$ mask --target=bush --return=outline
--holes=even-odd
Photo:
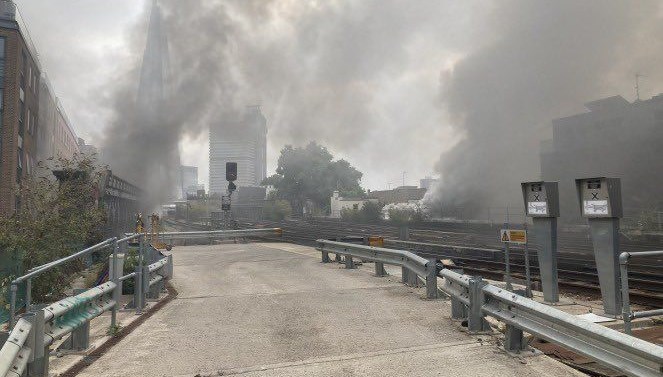
[[[419,203],[397,203],[395,204],[390,204],[384,207],[382,211],[388,220],[398,225],[405,225],[425,221],[427,216],[425,211]]]
[[[366,201],[361,209],[345,208],[341,209],[341,220],[351,222],[367,223],[379,221],[382,219],[382,207],[379,203],[371,201]]]
[[[264,207],[263,211],[265,219],[273,221],[281,221],[291,216],[292,212],[292,208],[290,204],[287,200],[273,200],[267,202]]]

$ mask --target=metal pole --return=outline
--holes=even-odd
[[[117,310],[120,303],[120,299],[121,293],[120,291],[121,287],[119,278],[122,273],[118,270],[118,258],[119,244],[116,237],[115,239],[113,248],[112,265],[112,269],[113,273],[112,280],[115,285],[113,292],[113,300],[116,302],[112,309],[111,316],[111,331],[115,331],[116,326],[117,322]],[[109,268],[110,271],[110,265]]]
[[[16,301],[17,292],[18,288],[16,284],[12,284],[10,288],[11,292],[10,303],[10,310],[9,327],[9,331],[14,328],[15,323]]]
[[[32,278],[26,280],[26,291],[25,304],[26,312],[29,311],[31,304],[31,298],[32,282]]]
[[[505,271],[505,275],[506,289],[512,292],[513,288],[511,280],[510,263],[510,250],[508,242],[504,242]],[[504,229],[507,230],[509,229],[509,223],[505,221],[504,225]],[[507,219],[508,217],[508,206],[507,208]]]
[[[524,229],[526,233],[526,241],[524,247],[525,268],[526,276],[526,297],[531,298],[533,297],[532,292],[531,275],[530,266],[529,253],[528,246],[529,238],[527,234],[528,228],[527,221],[524,224]]]
[[[631,335],[632,333],[631,318],[631,314],[629,293],[628,272],[628,268],[627,268],[630,255],[627,253],[622,253],[620,256],[620,268],[621,286],[622,308],[622,316],[624,324],[624,333]]]

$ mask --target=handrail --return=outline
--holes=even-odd
[[[84,256],[88,254],[108,247],[115,242],[116,238],[110,238],[76,253],[45,264],[40,266],[35,267],[29,270],[30,271],[26,274],[13,280],[11,284],[18,284],[28,279],[36,276],[52,268],[77,258]]]
[[[624,324],[624,331],[627,335],[632,333],[632,319],[652,317],[655,316],[663,315],[663,309],[647,310],[649,311],[632,312],[630,305],[629,289],[628,274],[628,264],[632,258],[663,257],[663,251],[643,251],[641,252],[622,252],[619,257],[621,287],[622,309],[622,316]]]

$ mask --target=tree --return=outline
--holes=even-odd
[[[333,161],[333,155],[322,145],[312,142],[303,148],[287,145],[281,151],[275,175],[268,177],[263,181],[263,185],[272,185],[276,190],[275,196],[280,199],[288,200],[296,213],[301,213],[305,200],[309,199],[321,208],[328,206],[332,192],[338,189],[342,196],[357,196],[362,197],[366,194],[360,185],[362,174],[343,159]]]
[[[89,245],[99,242],[103,237],[103,227],[106,217],[106,211],[99,205],[98,198],[99,193],[98,184],[102,173],[96,168],[93,158],[82,157],[71,160],[58,160],[56,169],[47,169],[41,163],[37,169],[46,173],[25,178],[17,195],[21,198],[21,207],[14,215],[0,218],[0,249],[3,259],[16,261],[20,265],[11,273],[15,274],[60,258]],[[60,267],[52,269],[35,279],[33,283],[33,296],[36,302],[52,301],[59,298],[67,288],[75,273],[83,267],[81,261],[73,261]],[[0,288],[0,301],[4,298],[11,276],[2,276]]]

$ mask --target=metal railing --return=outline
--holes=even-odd
[[[628,334],[632,333],[632,319],[644,318],[663,315],[663,309],[658,309],[636,312],[632,312],[630,305],[628,274],[628,264],[631,259],[636,258],[640,258],[663,257],[663,251],[647,251],[643,252],[625,252],[621,253],[619,258],[621,287],[622,309],[622,316],[624,324],[624,332]]]
[[[518,352],[524,349],[526,344],[522,334],[525,332],[573,351],[630,376],[663,376],[663,347],[645,341],[603,326],[578,318],[578,317],[487,283],[479,277],[471,277],[446,269],[441,271],[440,276],[446,280],[441,289],[452,297],[452,318],[458,319],[466,318],[469,332],[480,332],[490,330],[484,316],[490,316],[506,324],[505,340],[504,344],[507,351]]]
[[[400,266],[426,278],[428,295],[433,289],[437,292],[437,276],[445,278],[440,289],[451,297],[451,319],[466,320],[469,333],[492,332],[486,316],[492,317],[506,324],[504,346],[507,351],[517,353],[526,349],[527,344],[523,335],[525,332],[573,351],[630,376],[649,377],[663,377],[663,347],[645,341],[606,327],[582,319],[578,317],[488,283],[480,277],[469,276],[445,268],[437,274],[435,261],[425,259],[409,251],[380,248],[318,239],[318,249],[322,254],[322,262],[330,262],[329,253],[334,253],[345,257],[346,268],[354,268],[353,257],[376,262],[376,275],[382,276],[383,263]]]
[[[21,376],[27,370],[31,376],[48,376],[48,367],[49,347],[57,340],[71,334],[71,348],[87,348],[89,341],[89,324],[91,320],[111,310],[111,330],[115,328],[123,281],[134,278],[134,304],[138,313],[145,307],[146,298],[157,298],[165,286],[165,282],[173,276],[173,264],[172,255],[159,258],[160,254],[154,249],[146,247],[143,234],[133,234],[121,239],[113,238],[71,255],[32,269],[26,274],[12,281],[12,309],[10,323],[11,332],[7,341],[0,350],[0,377],[13,376]],[[72,260],[112,247],[109,271],[109,281],[70,297],[65,298],[35,311],[30,304],[26,305],[26,311],[14,325],[16,292],[20,282],[27,282],[48,270]],[[123,260],[118,255],[122,248],[127,253],[129,242],[137,240],[139,246],[137,271],[122,276]],[[31,289],[31,285],[26,283],[26,289]]]
[[[345,258],[345,264],[346,268],[354,268],[354,257],[366,261],[375,262],[375,274],[378,276],[385,276],[384,264],[400,266],[403,270],[403,282],[412,282],[412,276],[416,281],[417,275],[426,280],[427,298],[437,298],[437,268],[435,259],[427,259],[417,255],[408,251],[383,248],[333,241],[319,239],[317,248],[322,254],[322,263],[330,263],[329,252]],[[408,270],[412,274],[407,274]]]
[[[172,240],[177,239],[208,239],[212,240],[219,239],[226,239],[248,237],[259,237],[269,235],[275,235],[282,236],[282,228],[261,228],[257,229],[224,230],[202,231],[167,232],[158,233],[159,239],[164,240],[168,239]]]

